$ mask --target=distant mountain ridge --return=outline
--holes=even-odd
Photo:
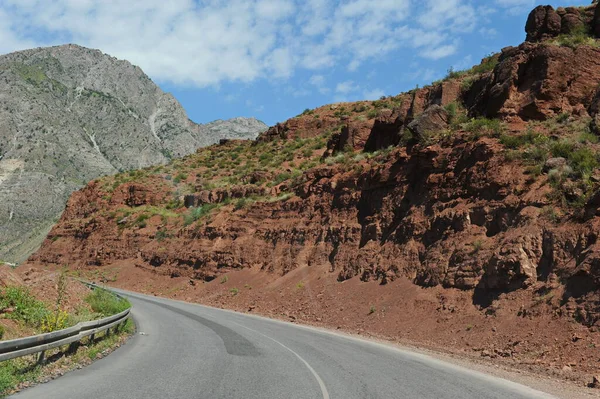
[[[69,44],[60,46],[27,50],[0,56],[0,259],[19,262],[35,249],[62,211],[70,193],[99,176],[163,163],[194,152],[197,148],[215,143],[224,138],[253,139],[268,126],[253,118],[238,118],[201,125],[190,121],[184,109],[172,95],[164,92],[138,67],[95,50]]]

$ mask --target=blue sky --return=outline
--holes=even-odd
[[[4,53],[39,46],[72,43],[95,48],[138,65],[164,90],[172,93],[184,106],[192,120],[201,123],[238,116],[254,116],[270,125],[296,115],[306,109],[334,102],[378,98],[382,95],[394,95],[443,77],[450,66],[461,70],[479,62],[482,57],[509,45],[517,45],[525,39],[524,26],[529,11],[538,4],[550,4],[554,6],[587,5],[592,1],[476,0],[123,0],[60,0],[50,3],[45,0],[0,0],[0,18],[5,22],[0,28],[0,52]]]

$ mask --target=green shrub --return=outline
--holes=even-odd
[[[474,138],[476,139],[482,136],[486,136],[499,137],[504,130],[504,126],[501,121],[497,119],[479,118],[475,118],[463,124],[463,129],[468,132],[473,134]]]
[[[523,151],[520,158],[527,160],[537,163],[543,163],[547,160],[548,156],[547,149],[541,146],[533,146]]]
[[[480,64],[473,67],[469,70],[470,73],[475,74],[480,74],[493,71],[498,64],[499,60],[499,54],[491,54],[484,58]]]
[[[379,115],[379,110],[377,109],[372,109],[367,112],[367,116],[369,119],[373,119],[378,117]]]
[[[456,71],[451,67],[447,72],[447,76],[442,80],[448,80],[460,78],[465,78],[461,84],[461,90],[465,91],[469,89],[477,78],[477,76],[487,72],[491,72],[495,68],[499,61],[499,55],[495,54],[492,54],[485,58],[484,58],[480,64],[475,66],[470,69],[460,71]]]
[[[146,220],[151,216],[147,215],[149,214],[143,213],[139,215],[138,215],[135,221],[135,223],[138,227],[143,228],[147,226]]]
[[[506,147],[512,149],[516,149],[525,145],[530,144],[542,144],[547,138],[543,135],[534,131],[530,129],[524,134],[520,135],[516,135],[500,134],[500,142]]]
[[[372,102],[372,106],[377,109],[389,108],[391,106],[385,97],[383,97],[379,100],[376,100]]]
[[[173,180],[173,182],[177,184],[181,182],[182,180],[186,180],[188,178],[187,174],[183,173],[179,173]]]
[[[586,45],[596,47],[600,45],[586,25],[582,25],[576,29],[572,32],[568,34],[564,34],[560,35],[555,39],[551,43],[555,45],[572,48],[574,49],[582,45]]]
[[[0,362],[0,397],[4,397],[9,391],[19,384],[26,381],[34,381],[40,375],[41,367],[37,366],[32,368],[29,362],[22,358],[19,358],[6,361]]]
[[[570,115],[569,113],[565,112],[562,113],[555,117],[556,122],[561,123],[559,124],[564,124],[569,121]]]
[[[167,230],[158,230],[155,235],[155,239],[160,242],[161,242],[167,238],[170,238],[170,235],[165,231]]]
[[[205,204],[193,210],[192,214],[193,214],[195,220],[197,220],[203,217],[208,215],[212,210],[218,207],[218,205],[216,204]]]
[[[39,327],[46,318],[50,312],[44,303],[34,298],[26,287],[10,286],[0,292],[0,306],[2,309],[13,308],[13,312],[6,315],[6,318],[22,321],[27,325],[34,327]]]
[[[182,201],[178,199],[172,199],[167,203],[165,207],[167,210],[178,209],[183,205]]]
[[[246,198],[241,198],[237,200],[234,206],[235,209],[238,210],[242,209],[246,207],[248,203],[248,199]]]
[[[466,74],[466,71],[455,71],[453,67],[450,67],[447,71],[447,73],[444,79],[445,80],[457,79]]]
[[[552,143],[550,147],[550,151],[553,157],[562,157],[568,159],[573,152],[575,147],[574,143],[572,141],[563,139],[559,141]]]
[[[85,300],[90,306],[93,311],[105,317],[119,313],[131,307],[131,305],[127,299],[118,297],[110,291],[96,287],[90,294],[86,296]]]
[[[550,183],[551,186],[555,188],[559,188],[564,182],[565,180],[568,176],[570,172],[569,168],[566,170],[562,169],[553,169],[548,172],[548,179]]]
[[[544,216],[550,220],[554,223],[558,222],[560,219],[560,217],[556,210],[553,206],[546,206],[542,208],[541,213]]]
[[[590,173],[599,166],[598,160],[598,156],[593,150],[588,147],[583,147],[571,153],[569,159],[571,167],[577,172],[582,175],[585,175]]]
[[[302,155],[306,158],[311,157],[313,153],[313,149],[311,148],[307,148],[302,151]]]
[[[291,178],[291,174],[287,172],[283,172],[283,173],[278,174],[273,181],[273,185],[278,185],[287,180]]]
[[[459,103],[455,102],[452,102],[446,105],[444,108],[448,114],[448,122],[453,130],[457,130],[459,126],[467,121],[467,113]]]
[[[367,109],[366,105],[361,103],[362,104],[358,104],[353,107],[352,111],[356,113],[361,113],[367,110]]]
[[[600,141],[599,137],[588,131],[581,132],[578,138],[578,141],[583,144],[591,143],[592,144],[596,144]]]

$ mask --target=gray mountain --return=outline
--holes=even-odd
[[[172,95],[165,93],[148,78],[139,67],[94,50],[74,45],[32,49],[0,56],[0,259],[21,262],[38,246],[62,211],[70,194],[98,176],[164,163],[193,152],[199,147],[212,144],[223,138],[253,139],[268,126],[253,118],[239,118],[200,125],[189,120],[183,108]]]

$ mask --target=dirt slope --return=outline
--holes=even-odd
[[[536,7],[527,25],[528,43],[505,49],[470,70],[450,74],[444,81],[379,101],[335,104],[311,110],[272,128],[252,143],[228,141],[168,165],[97,180],[72,196],[61,219],[28,264],[67,265],[87,276],[127,288],[328,325],[496,359],[587,383],[600,372],[600,242],[600,185],[598,129],[600,118],[600,48],[592,32],[600,23],[600,6],[556,10]]]

